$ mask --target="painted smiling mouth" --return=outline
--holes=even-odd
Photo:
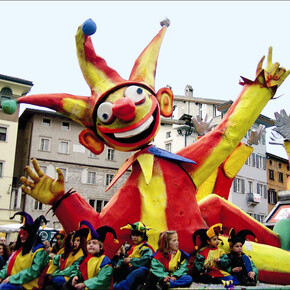
[[[114,133],[115,138],[128,138],[133,137],[148,129],[153,121],[154,121],[154,119],[151,115],[143,124],[136,128],[135,129],[124,132],[118,133]]]
[[[106,134],[111,140],[117,142],[125,144],[131,144],[139,142],[141,140],[145,140],[149,137],[147,136],[152,136],[152,132],[154,131],[156,124],[157,108],[152,115],[143,124],[136,128],[125,132],[115,133]]]

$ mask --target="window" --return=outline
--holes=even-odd
[[[107,159],[110,160],[114,160],[114,154],[115,150],[113,149],[108,149]]]
[[[4,166],[3,162],[0,162],[0,177],[4,176],[3,175],[3,164]]]
[[[108,202],[109,201],[99,200],[91,199],[90,198],[89,203],[99,214],[103,208]]]
[[[96,174],[95,172],[88,172],[88,176],[87,181],[88,184],[95,184]]]
[[[201,103],[197,104],[199,105],[199,115],[202,120],[202,110],[203,112],[202,108],[202,104]]]
[[[279,175],[278,181],[282,183],[283,183],[283,173],[282,172],[278,172],[278,177]]]
[[[272,160],[269,161],[270,166],[272,166]]]
[[[255,155],[253,152],[248,158],[247,161],[247,165],[254,167],[255,167],[255,158],[256,160]]]
[[[281,170],[281,168],[282,166],[280,162],[279,165],[278,165]]]
[[[113,176],[115,175],[112,174],[106,174],[106,182],[105,183],[107,187],[111,182],[113,180]]]
[[[271,204],[276,204],[277,202],[277,197],[276,193],[274,189],[269,189],[268,194],[268,202]]]
[[[0,95],[1,93],[0,107],[2,107],[1,104],[3,101],[10,100],[12,95],[12,90],[9,88],[7,87],[5,87],[1,90]]]
[[[40,150],[43,151],[49,151],[50,149],[50,139],[46,138],[40,138]]]
[[[239,178],[235,178],[234,181],[234,192],[245,193],[245,181],[243,179]]]
[[[34,209],[37,210],[42,210],[43,208],[43,204],[40,202],[36,200],[34,202]]]
[[[69,142],[67,141],[60,141],[59,146],[59,151],[57,152],[64,154],[68,154],[69,152]]]
[[[51,124],[51,120],[46,118],[44,118],[43,121],[43,126],[49,127]]]
[[[249,191],[247,192],[252,193],[253,193],[253,181],[248,181],[248,186],[249,190],[248,188]]]
[[[5,127],[0,127],[0,141],[6,141],[7,137],[7,128]]]
[[[91,158],[97,158],[97,155],[93,153],[90,151],[89,150],[88,157]]]
[[[61,128],[64,130],[69,130],[70,126],[70,123],[68,122],[64,122],[66,121],[62,122],[62,124]]]
[[[259,195],[263,196],[263,184],[257,183],[257,194],[261,194]]]
[[[261,139],[262,137],[262,144],[265,145],[266,143],[266,138],[265,134],[262,134]]]
[[[269,169],[269,178],[270,180],[274,180],[274,170]]]
[[[171,136],[171,131],[167,132],[166,133],[166,138],[170,138]]]
[[[262,156],[257,154],[256,157],[256,167],[262,169],[263,167],[263,157]]]
[[[172,143],[170,142],[171,143],[166,143],[165,146],[165,150],[169,152],[171,152],[172,147]]]

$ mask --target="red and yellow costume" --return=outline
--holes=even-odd
[[[139,220],[157,229],[153,234],[149,234],[149,243],[156,247],[158,236],[160,232],[172,229],[176,230],[181,238],[180,247],[190,254],[193,250],[191,235],[196,229],[206,227],[218,222],[222,222],[225,230],[234,227],[238,230],[245,228],[255,231],[259,242],[278,247],[280,246],[279,236],[243,213],[236,207],[218,196],[211,195],[197,203],[196,192],[212,174],[216,173],[215,191],[223,197],[222,188],[223,181],[218,171],[226,168],[228,162],[245,134],[255,121],[264,107],[288,75],[288,71],[272,63],[272,52],[270,48],[267,67],[262,69],[263,58],[259,63],[254,81],[243,79],[243,90],[216,128],[192,144],[179,151],[177,155],[166,153],[148,145],[157,133],[160,125],[160,114],[168,118],[172,113],[173,94],[169,88],[162,88],[156,94],[154,88],[156,63],[161,43],[168,23],[163,22],[161,30],[144,50],[136,61],[128,81],[120,77],[116,71],[107,66],[105,60],[95,54],[90,35],[95,31],[88,31],[85,26],[90,23],[85,21],[86,25],[80,26],[76,35],[77,52],[81,69],[86,80],[91,89],[91,97],[85,97],[62,94],[57,94],[26,96],[18,99],[18,103],[27,103],[44,106],[55,110],[82,124],[85,128],[79,136],[80,143],[97,155],[101,153],[105,144],[120,151],[132,151],[140,149],[126,161],[113,180],[112,184],[132,165],[131,175],[106,206],[100,214],[96,213],[80,195],[76,193],[65,195],[63,177],[58,169],[58,179],[54,181],[42,173],[36,161],[32,161],[39,176],[36,176],[28,166],[27,173],[34,181],[33,188],[27,178],[22,178],[23,190],[41,202],[53,205],[54,212],[67,232],[77,229],[79,222],[85,218],[95,226],[108,225],[116,229],[131,220]],[[265,281],[274,281],[269,272],[279,278],[279,282],[289,284],[290,264],[277,269],[262,266],[261,275]],[[12,113],[16,103],[11,102],[2,104],[3,111]],[[112,242],[107,247],[109,256],[113,256],[117,248]],[[276,248],[283,259],[290,261],[288,252]],[[121,243],[125,241],[126,235],[118,231]],[[73,214],[78,207],[78,215]],[[225,168],[219,167],[224,162]],[[269,254],[271,261],[275,258]],[[230,173],[229,180],[234,177]]]

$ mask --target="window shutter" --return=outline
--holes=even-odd
[[[264,185],[264,198],[267,199],[267,185]]]
[[[257,182],[257,194],[260,194],[259,182],[258,184]]]
[[[241,180],[242,184],[242,189],[241,190],[244,195],[245,191],[245,180],[243,179]]]
[[[270,203],[270,196],[271,192],[272,191],[268,190],[268,203]]]
[[[245,163],[247,166],[248,164],[248,158]]]
[[[237,181],[235,177],[234,182],[234,192],[238,191],[237,190]]]
[[[252,166],[255,167],[255,162],[256,158],[255,160],[255,155],[256,154],[252,153]]]
[[[263,157],[263,169],[266,170],[266,157]]]
[[[259,157],[260,156],[256,155],[256,168],[259,168]]]

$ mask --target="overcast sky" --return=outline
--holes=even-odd
[[[286,69],[290,69],[290,23],[289,18],[290,2],[282,1],[116,1],[1,1],[0,6],[1,15],[0,20],[1,41],[0,50],[0,74],[26,79],[35,83],[30,93],[68,93],[89,96],[90,90],[83,77],[77,59],[74,39],[77,28],[88,18],[92,18],[97,24],[97,30],[92,39],[97,54],[105,58],[109,66],[115,69],[123,78],[128,79],[135,60],[160,29],[159,22],[166,17],[170,19],[171,24],[166,33],[159,55],[156,77],[156,90],[167,85],[171,86],[175,94],[182,95],[187,84],[193,87],[195,97],[233,100],[237,98],[242,88],[239,84],[240,76],[254,80],[257,63],[263,55],[267,55],[268,47],[273,45],[273,62],[279,61]],[[281,98],[269,102],[261,113],[274,119],[274,113],[284,108],[290,114],[290,75],[275,95]],[[267,150],[287,159],[286,151],[280,146],[270,146]]]

